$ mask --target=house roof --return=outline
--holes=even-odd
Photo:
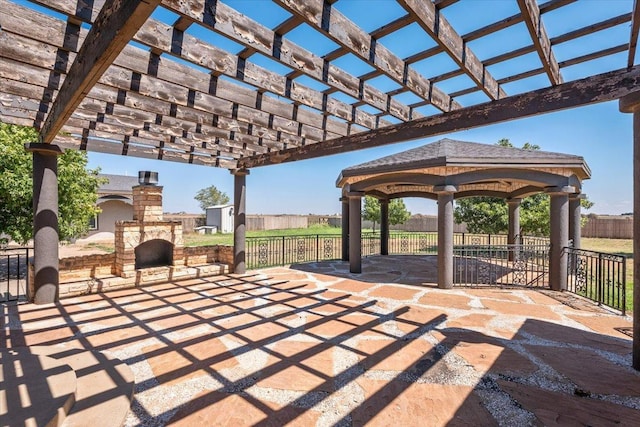
[[[108,179],[108,182],[101,185],[98,190],[98,194],[119,193],[126,193],[131,194],[133,186],[139,185],[138,178],[137,176],[131,176],[108,174],[99,174],[99,177]]]
[[[503,2],[440,0],[380,0],[375,7],[354,7],[352,0],[282,0],[251,2],[184,0],[110,1],[0,0],[0,94],[2,98],[0,122],[36,127],[42,142],[64,148],[236,169],[299,160],[432,136],[595,103],[616,100],[637,90],[640,80],[636,51],[640,20],[640,2],[549,0],[523,0]]]
[[[582,156],[560,153],[500,146],[495,144],[486,144],[455,140],[446,138],[438,141],[415,148],[349,167],[343,170],[338,180],[344,177],[392,171],[399,171],[438,166],[466,166],[483,165],[497,167],[527,166],[531,167],[548,165],[554,166],[582,168],[584,173],[583,178],[590,178],[590,171]]]

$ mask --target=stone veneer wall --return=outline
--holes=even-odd
[[[141,185],[132,187],[133,205],[133,219],[137,221],[163,221],[162,195],[163,186]]]
[[[213,245],[211,246],[187,247],[184,248],[184,254],[185,264],[188,266],[196,266],[214,263],[228,264],[231,269],[233,266],[233,246]]]
[[[136,271],[144,273],[140,277],[124,278],[115,276],[115,253],[109,254],[97,254],[64,258],[60,260],[60,298],[86,294],[141,286],[148,284],[165,282],[169,280],[177,280],[218,275],[232,272],[233,264],[233,246],[211,245],[212,246],[188,247],[184,248],[184,265],[177,271],[172,267],[150,268]],[[34,294],[33,283],[33,266],[31,265],[29,270],[30,278],[30,288],[27,293],[31,298]]]
[[[117,274],[115,264],[116,256],[115,252],[110,254],[96,254],[64,258],[60,260],[60,283],[68,281],[90,278],[105,277]],[[193,267],[216,263],[228,265],[230,269],[233,265],[233,246],[212,245],[210,246],[188,247],[182,248],[184,256],[184,265],[188,267]]]
[[[61,259],[59,265],[60,283],[88,278],[105,277],[110,276],[115,274],[115,253],[109,254],[98,254],[70,257]]]

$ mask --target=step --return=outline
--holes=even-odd
[[[43,355],[56,360],[69,366],[74,370],[77,377],[77,387],[75,403],[62,424],[62,427],[88,426],[95,427],[110,427],[123,425],[130,407],[134,391],[134,375],[130,368],[122,361],[105,353],[60,345],[61,346],[42,346],[30,347],[34,354]]]
[[[73,370],[64,360],[60,360],[41,354],[33,354],[29,348],[21,347],[20,348],[0,350],[0,418],[2,426],[23,426],[34,427],[45,426],[49,427],[61,426],[75,401],[77,382],[77,377]]]

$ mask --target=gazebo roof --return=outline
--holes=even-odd
[[[506,198],[521,197],[551,188],[569,188],[580,194],[582,180],[590,178],[591,172],[583,157],[574,155],[446,139],[344,169],[338,177],[336,185],[347,191],[360,191],[383,198],[406,197],[410,196],[435,198],[436,187],[450,185],[456,187],[457,197],[476,195],[487,195]]]
[[[401,171],[438,166],[479,166],[504,167],[533,167],[556,166],[574,168],[578,170],[582,169],[581,178],[585,179],[590,177],[591,173],[583,157],[575,155],[486,144],[448,139],[444,138],[439,141],[350,167],[343,170],[338,180],[347,177],[393,171]]]

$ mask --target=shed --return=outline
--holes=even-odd
[[[219,205],[208,207],[206,209],[206,227],[217,227],[217,230],[223,233],[229,233],[233,232],[234,224],[233,205],[229,204],[230,205]]]

